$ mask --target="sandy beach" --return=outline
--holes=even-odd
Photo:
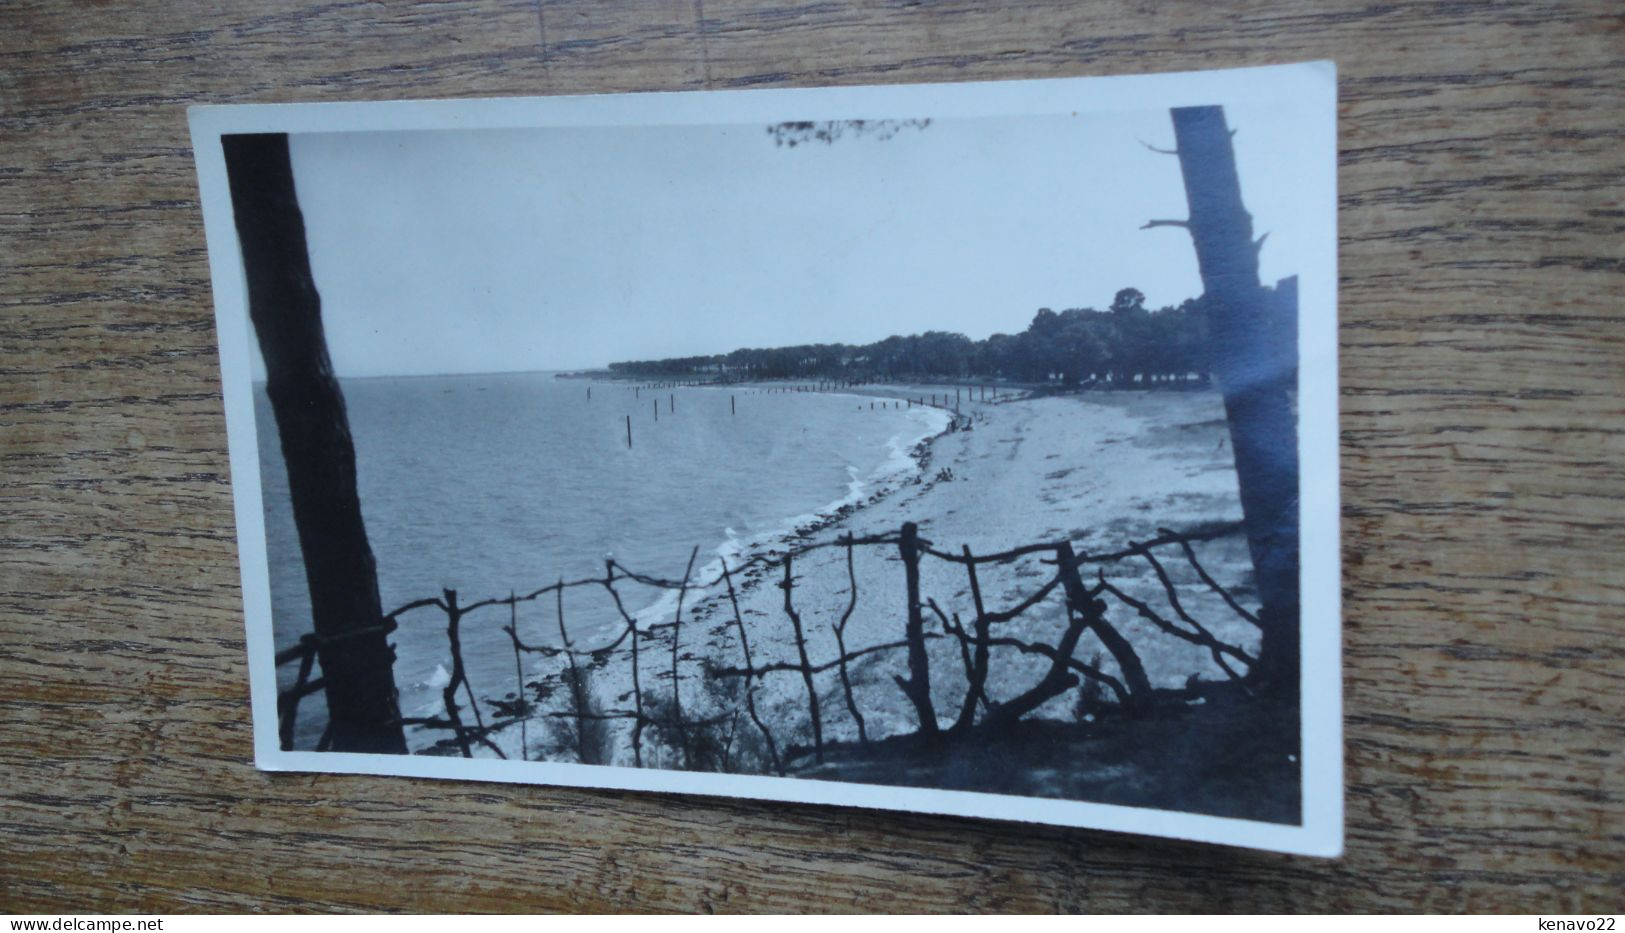
[[[1110,552],[1157,536],[1159,528],[1184,529],[1241,517],[1221,397],[1213,390],[1151,390],[961,403],[969,428],[941,433],[916,449],[917,473],[871,494],[863,503],[766,545],[768,555],[846,536],[895,535],[907,520],[939,551],[983,554],[1040,542],[1071,541],[1079,554]],[[695,717],[717,711],[731,700],[701,676],[703,662],[732,667],[744,663],[732,610],[720,587],[690,598],[678,650],[683,709]],[[906,615],[905,569],[895,545],[855,547],[851,569],[859,594],[843,636],[849,653],[902,639]],[[809,657],[814,666],[838,657],[834,628],[852,602],[845,547],[817,549],[794,559],[794,608],[801,618]],[[781,565],[749,568],[734,579],[755,667],[799,660],[792,625],[784,609]],[[904,650],[871,653],[849,665],[854,699],[871,741],[916,730],[916,712],[892,678],[907,673]],[[1122,604],[1111,604],[1109,619],[1137,649],[1154,687],[1181,687],[1192,680],[1225,680],[1208,651],[1159,631]],[[756,704],[782,747],[812,741],[807,690],[799,672],[775,672],[756,682]],[[1254,651],[1258,635],[1202,584],[1174,548],[1164,563],[1185,609],[1223,640]],[[989,611],[1018,605],[1053,575],[1040,554],[980,570],[979,585]],[[964,667],[956,641],[940,637],[930,643],[932,695],[942,726],[951,724],[965,693]],[[951,617],[974,617],[968,577],[963,567],[928,557],[921,562],[921,593]],[[1244,541],[1236,536],[1196,546],[1208,572],[1249,605],[1250,571]],[[987,690],[993,702],[1009,699],[1040,678],[1050,662],[1010,650],[993,651]],[[814,675],[825,743],[857,740],[858,730],[836,669]],[[1115,586],[1173,618],[1164,589],[1145,560],[1131,558],[1099,568]],[[1053,645],[1065,625],[1064,600],[1057,591],[997,632]],[[644,693],[670,693],[670,627],[646,619],[656,632],[643,644],[642,681]],[[630,658],[618,652],[599,661],[593,688],[606,708],[631,707]],[[845,392],[887,400],[944,392],[942,386],[872,386]],[[1081,715],[1074,690],[1036,710],[1036,717],[1070,721]],[[1075,656],[1116,675],[1110,654],[1087,633]],[[659,747],[645,747],[644,765],[664,763]],[[929,613],[926,629],[941,633],[941,624]],[[623,748],[615,762],[631,763]]]

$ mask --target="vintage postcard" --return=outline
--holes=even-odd
[[[684,792],[1047,822],[1329,856],[1342,850],[1336,351],[1335,71],[1322,63],[1204,73],[964,84],[380,103],[196,107],[191,114],[217,313],[242,569],[257,760],[263,769],[370,773]]]

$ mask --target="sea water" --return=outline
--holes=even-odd
[[[652,388],[532,373],[343,380],[364,522],[376,562],[384,611],[455,588],[460,604],[531,591],[561,579],[603,577],[606,558],[646,576],[680,580],[696,547],[695,578],[714,577],[724,556],[735,567],[741,555],[867,494],[915,467],[908,452],[945,423],[945,414],[839,393],[732,387]],[[256,411],[275,640],[281,650],[311,630],[309,597],[274,420],[262,386],[257,389]],[[439,715],[450,663],[444,614],[430,607],[400,617],[395,675],[405,716]],[[515,673],[507,607],[491,607],[464,618],[461,638],[468,675],[482,699],[513,692]],[[576,648],[590,648],[612,639],[622,622],[613,602],[600,586],[568,590],[564,614]],[[518,609],[521,635],[528,642],[559,643],[554,600],[546,597]],[[622,584],[627,610],[645,621],[670,611],[675,593]],[[313,747],[326,722],[319,694],[301,705],[296,746]],[[295,664],[278,670],[283,688],[293,681]]]

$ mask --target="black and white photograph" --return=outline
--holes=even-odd
[[[460,101],[207,107],[192,112],[219,326],[260,767],[699,793],[1057,823],[1331,856],[1342,842],[1338,576],[1334,74],[1325,63],[1199,74],[935,85]]]

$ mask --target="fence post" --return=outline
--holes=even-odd
[[[899,550],[904,563],[907,592],[907,612],[906,635],[908,655],[909,679],[905,680],[894,674],[894,679],[915,708],[920,722],[920,733],[931,739],[937,738],[940,732],[932,702],[929,674],[929,660],[925,647],[923,618],[919,585],[919,547],[916,523],[907,522],[902,526]]]
[[[952,728],[953,733],[962,733],[968,730],[974,722],[976,702],[980,701],[986,709],[988,703],[985,693],[985,686],[989,664],[989,650],[988,643],[990,624],[986,615],[975,564],[969,546],[963,544],[962,551],[965,561],[976,616],[974,649],[969,682],[957,721]]]
[[[755,675],[746,632],[737,601],[737,595],[731,580],[731,576],[726,559],[722,559],[722,571],[740,640],[740,644],[745,664],[745,688],[748,713],[765,740],[774,770],[782,777],[785,773],[772,733],[759,716],[754,699],[753,679]]]
[[[520,760],[528,760],[528,731],[529,709],[526,701],[520,642],[517,632],[517,602],[514,591],[510,590],[509,602],[510,610],[510,618],[509,633],[511,637],[515,664],[517,712],[520,718],[521,745],[520,750]]]
[[[1085,590],[1079,575],[1077,559],[1069,542],[1062,542],[1057,548],[1058,563],[1068,602],[1074,612],[1078,612],[1114,658],[1122,674],[1130,706],[1138,706],[1151,696],[1151,687],[1142,663],[1132,646],[1105,618],[1103,604]]]
[[[457,604],[457,594],[454,589],[442,589],[448,620],[448,634],[453,664],[452,676],[443,691],[443,702],[463,757],[472,758],[471,748],[459,714],[455,697],[457,690],[465,681],[465,674],[460,647],[460,622],[462,613]]]
[[[1076,571],[1076,558],[1069,543],[1064,542],[1057,546],[1057,573],[1065,589],[1067,606],[1067,627],[1051,655],[1051,667],[1035,685],[1020,695],[995,707],[983,721],[983,729],[994,733],[1010,727],[1024,716],[1075,686],[1079,680],[1069,669],[1076,646],[1083,633],[1091,627],[1091,622],[1103,612],[1103,605],[1083,588]]]
[[[634,618],[621,607],[619,597],[614,589],[615,573],[615,566],[612,559],[606,561],[606,576],[604,584],[616,601],[628,631],[631,653],[631,672],[635,713],[631,739],[634,753],[634,763],[636,767],[643,767],[641,752],[641,735],[645,722],[640,677],[639,635]]]
[[[679,661],[680,630],[682,622],[682,612],[689,580],[691,576],[698,549],[697,544],[692,550],[679,591],[672,629],[671,664],[673,715],[673,721],[678,734],[679,742],[684,758],[685,769],[693,769],[692,747],[686,724],[683,719],[680,692]]]
[[[587,764],[587,737],[585,716],[588,710],[588,701],[585,695],[585,684],[576,663],[572,643],[565,624],[563,603],[564,579],[560,577],[556,586],[556,612],[560,636],[567,658],[571,696],[576,722],[576,749],[579,763]]]
[[[812,674],[812,666],[807,652],[801,618],[793,607],[792,594],[793,584],[791,555],[787,552],[784,559],[784,580],[780,585],[784,594],[783,607],[792,624],[800,662],[800,670],[807,691],[816,760],[821,763],[823,758],[821,717],[819,701]]]
[[[288,691],[278,695],[278,711],[280,747],[284,751],[294,751],[294,734],[298,704],[303,697],[316,655],[316,648],[312,645],[305,645],[300,655],[300,663],[294,686]]]
[[[833,628],[837,643],[839,670],[848,709],[857,726],[860,743],[866,747],[869,745],[865,721],[855,702],[854,694],[849,675],[847,652],[844,640],[844,630],[857,604],[858,590],[855,574],[852,536],[849,531],[845,539],[846,561],[849,580],[849,603],[839,622],[834,624]]]

